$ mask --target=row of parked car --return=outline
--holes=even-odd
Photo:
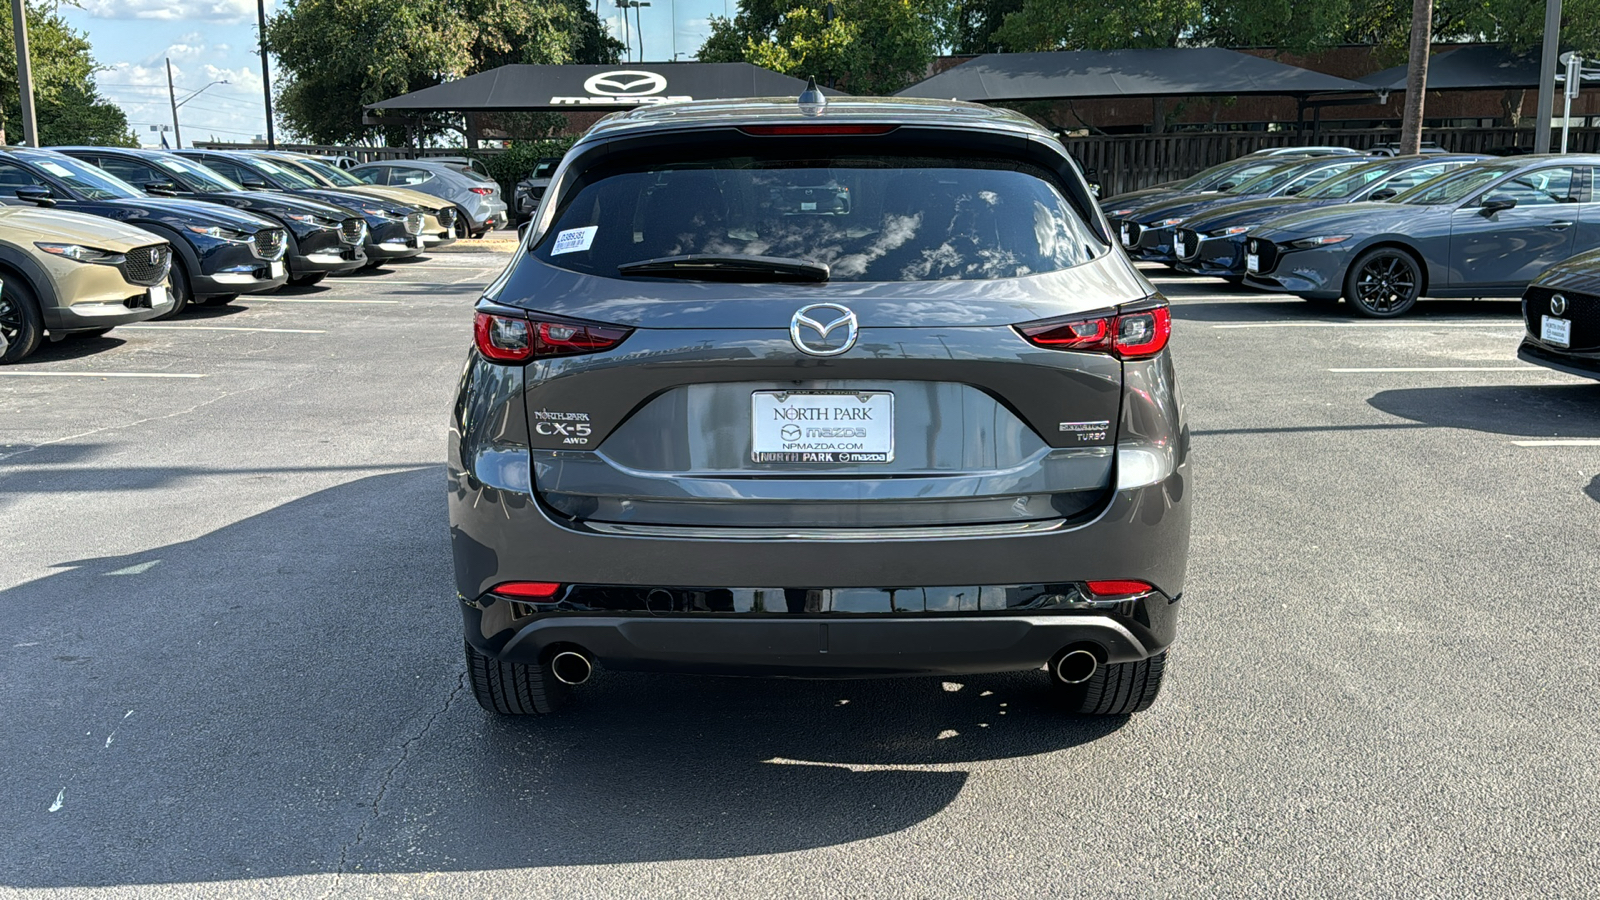
[[[191,150],[165,151],[102,147],[62,147],[49,149],[10,148],[0,151],[0,363],[16,362],[30,355],[45,339],[102,334],[121,324],[178,315],[190,304],[225,303],[243,294],[314,285],[326,277],[405,258],[509,223],[507,208],[492,180],[486,185],[439,162],[401,161],[367,164],[348,171],[316,157],[282,152]],[[454,174],[482,192],[466,191],[477,201],[450,198]]]

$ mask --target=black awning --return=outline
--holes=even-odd
[[[983,102],[1119,97],[1197,96],[1264,94],[1292,95],[1375,90],[1369,85],[1222,48],[1160,48],[1101,51],[1071,51],[989,54],[973,59],[900,92],[898,96]]]
[[[368,109],[401,111],[490,112],[613,110],[674,101],[797,96],[806,86],[806,81],[746,63],[710,63],[684,62],[607,65],[508,65],[368,105]]]
[[[1428,90],[1515,89],[1536,89],[1540,82],[1540,63],[1534,54],[1516,54],[1504,47],[1493,45],[1469,45],[1432,55],[1429,62],[1426,86]],[[1372,89],[1404,91],[1406,87],[1408,66],[1400,65],[1358,79]]]

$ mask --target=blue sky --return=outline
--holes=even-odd
[[[178,111],[185,145],[197,139],[247,141],[265,132],[260,63],[256,51],[256,0],[80,0],[80,7],[61,5],[60,11],[73,27],[88,34],[96,60],[107,69],[96,76],[103,95],[122,106],[143,143],[157,145],[161,135],[149,126],[171,123],[164,59],[171,59],[178,99],[215,81],[228,81],[210,87]],[[733,14],[735,0],[650,0],[652,6],[640,9],[644,55],[647,61],[691,58],[709,31],[708,16]],[[595,0],[614,35],[622,37],[621,13],[612,0]],[[637,58],[640,34],[630,13],[628,35],[633,55]],[[267,0],[269,17],[277,4]]]

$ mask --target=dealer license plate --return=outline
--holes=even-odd
[[[1541,319],[1541,341],[1562,347],[1570,347],[1571,320],[1564,319],[1543,315]]]
[[[1132,242],[1130,228],[1127,224],[1123,224],[1120,229],[1120,237],[1121,241],[1124,246],[1131,246]]]
[[[757,463],[838,464],[887,463],[893,461],[894,435],[893,393],[885,391],[782,392],[766,391],[752,393],[752,460]]]
[[[281,261],[271,262],[269,269],[271,279],[276,279],[284,275],[284,265]]]
[[[168,294],[165,285],[152,286],[149,290],[149,297],[150,305],[152,309],[158,308],[168,302]]]
[[[1186,255],[1186,244],[1183,239],[1177,238],[1174,242],[1174,252],[1176,256],[1181,257]]]
[[[1259,273],[1259,255],[1252,253],[1246,254],[1246,270],[1250,273]]]

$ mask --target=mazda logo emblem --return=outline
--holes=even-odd
[[[597,74],[587,79],[584,84],[584,90],[591,94],[614,96],[626,95],[634,96],[660,94],[667,89],[666,78],[656,73],[634,70],[620,70]]]
[[[149,255],[149,260],[152,265],[160,265],[162,253],[160,248],[151,248]]]
[[[797,348],[806,354],[822,357],[836,356],[848,352],[854,345],[858,337],[859,326],[856,314],[848,308],[836,304],[822,303],[805,306],[796,312],[791,321],[790,332],[792,341]],[[836,345],[830,339],[830,335],[842,328],[843,332]]]
[[[1564,315],[1568,307],[1568,302],[1564,295],[1558,294],[1551,297],[1549,306],[1551,315],[1560,316]]]

